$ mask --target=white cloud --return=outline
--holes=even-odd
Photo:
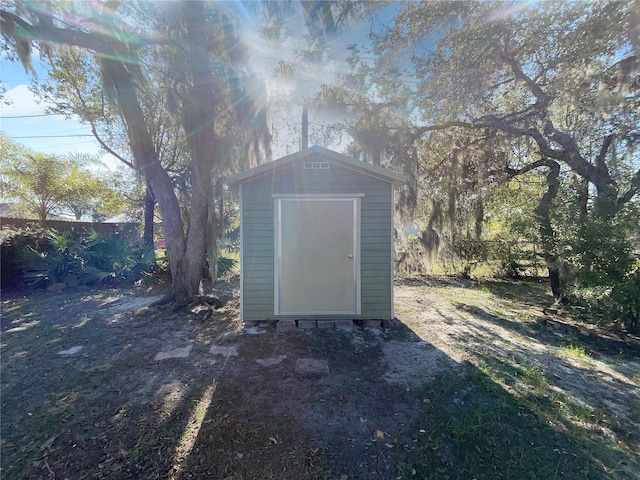
[[[101,162],[111,171],[115,171],[124,164],[110,153],[103,153],[100,158]]]
[[[9,106],[3,103],[0,103],[0,115],[5,116],[17,116],[40,115],[45,113],[45,108],[51,105],[45,102],[38,103],[33,93],[28,88],[27,84],[21,84],[7,91],[5,95],[5,100],[10,102]]]

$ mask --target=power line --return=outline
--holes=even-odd
[[[24,139],[45,138],[66,138],[73,137],[71,138],[82,137],[94,137],[94,135],[90,134],[75,134],[73,135],[46,135],[24,136],[13,136],[10,138],[17,139]]]
[[[40,151],[47,149],[66,147],[68,147],[78,145],[89,144],[91,143],[95,145],[95,142],[89,141],[82,141],[78,142],[68,143],[62,144],[50,145],[42,147],[38,147]]]
[[[5,119],[10,119],[31,118],[39,117],[56,116],[61,116],[64,114],[57,114],[49,113],[47,114],[42,114],[26,115],[12,116],[8,116],[0,115],[0,118]]]

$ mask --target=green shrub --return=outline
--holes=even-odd
[[[636,266],[636,268],[621,280],[609,285],[585,286],[573,289],[570,298],[572,304],[585,307],[587,311],[600,317],[604,325],[619,324],[631,332],[640,332],[640,266]]]
[[[631,332],[640,333],[640,265],[638,265],[633,272],[628,275],[621,283],[613,287],[610,294],[610,302],[607,306],[608,312],[612,320],[622,324]]]
[[[222,256],[218,256],[217,261],[217,277],[220,278],[232,271],[236,267],[238,263],[235,259],[227,257]],[[209,260],[205,258],[205,263],[203,267],[203,278],[207,279],[211,279],[211,275],[209,269]]]
[[[462,262],[462,269],[460,273],[466,278],[469,278],[472,271],[476,265],[487,260],[488,252],[488,246],[486,242],[477,239],[455,236],[452,241],[450,247],[454,256]]]
[[[26,284],[34,286],[44,286],[54,283],[63,283],[65,279],[74,274],[82,271],[83,261],[78,251],[80,247],[79,242],[71,237],[70,233],[60,233],[54,230],[48,230],[44,238],[44,242],[36,247],[28,245],[19,252],[19,260],[23,267],[23,277]]]
[[[622,221],[618,223],[595,218],[576,229],[576,234],[566,246],[565,260],[567,267],[567,274],[565,282],[565,289],[570,302],[587,308],[588,312],[600,316],[604,325],[619,324],[630,330],[638,331],[640,323],[640,263],[634,253],[634,247],[629,225]]]
[[[523,253],[512,247],[518,247],[516,243],[505,241],[497,241],[491,245],[490,256],[498,262],[495,271],[495,276],[501,278],[507,278],[516,279],[521,277],[525,269],[521,262],[522,254]]]
[[[593,220],[586,223],[579,228],[576,235],[567,246],[566,260],[572,272],[571,282],[578,288],[597,286],[612,286],[620,283],[632,269],[634,264],[633,249],[627,233],[622,227],[600,220]]]
[[[35,222],[34,224],[29,226],[20,228],[8,227],[3,228],[0,232],[0,269],[1,273],[0,280],[3,289],[17,288],[24,284],[24,269],[21,260],[21,252],[27,248],[40,249],[42,244],[46,242],[47,231]]]
[[[217,264],[217,273],[219,278],[230,272],[236,267],[238,262],[232,258],[225,257],[219,256]]]
[[[18,262],[21,268],[21,281],[29,286],[44,287],[53,283],[59,283],[93,285],[114,285],[133,283],[155,266],[154,251],[140,243],[132,243],[118,234],[110,235],[91,232],[85,236],[73,236],[68,233],[60,233],[54,230],[47,230],[40,242],[23,242],[18,249]]]
[[[84,260],[84,271],[85,283],[110,283],[114,284],[127,283],[132,283],[140,278],[143,273],[151,270],[155,264],[155,255],[154,250],[140,243],[132,243],[123,238],[119,234],[107,235],[91,232],[88,238],[84,239],[82,255]]]

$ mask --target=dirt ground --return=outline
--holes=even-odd
[[[550,299],[538,290],[507,289],[499,284],[487,283],[480,297],[469,283],[443,279],[399,280],[395,292],[397,322],[394,329],[356,328],[350,331],[315,329],[278,332],[274,326],[245,326],[239,321],[237,280],[220,283],[215,292],[224,304],[216,309],[203,302],[184,308],[150,305],[162,295],[162,288],[139,288],[135,291],[74,291],[2,296],[2,478],[208,478],[221,479],[290,478],[379,479],[408,478],[402,470],[402,460],[417,442],[412,430],[427,406],[423,388],[437,377],[454,376],[464,363],[487,372],[501,369],[500,387],[516,395],[523,390],[523,365],[541,378],[549,392],[619,423],[576,420],[594,441],[617,446],[625,455],[613,478],[640,478],[640,458],[619,445],[640,446],[640,343],[635,339],[622,339],[570,321],[550,305]],[[330,372],[301,373],[295,369],[301,359],[325,360]],[[577,355],[569,347],[573,340],[583,346]],[[498,300],[486,305],[487,294]],[[464,391],[452,402],[463,401]]]

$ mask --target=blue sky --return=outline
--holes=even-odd
[[[4,100],[12,102],[10,104],[0,103],[0,131],[11,137],[14,141],[23,145],[32,150],[55,155],[62,155],[78,152],[104,155],[106,161],[111,164],[110,156],[104,154],[91,134],[90,128],[76,120],[71,119],[67,120],[62,116],[45,115],[46,104],[38,102],[35,96],[29,91],[28,87],[33,78],[18,62],[10,62],[3,58],[0,62],[0,68],[2,83],[6,90]],[[34,65],[40,79],[46,78],[46,72],[35,58]]]
[[[93,136],[89,127],[73,119],[67,119],[61,115],[49,115],[45,113],[47,104],[40,101],[28,88],[33,79],[32,74],[26,72],[20,63],[0,58],[0,78],[6,90],[3,100],[0,104],[0,131],[12,138],[15,142],[23,145],[31,150],[53,155],[63,156],[70,153],[80,152],[100,155],[105,163],[113,168],[119,161],[102,150]],[[275,156],[287,154],[292,138],[287,125],[300,124],[300,113],[296,113],[293,118],[284,118],[272,119],[272,125],[284,138],[277,139],[272,146]],[[34,57],[34,66],[41,81],[47,78],[47,70]],[[315,82],[314,89],[322,82]],[[295,138],[300,134],[294,133]]]
[[[117,160],[102,151],[98,143],[92,136],[89,127],[76,120],[45,114],[46,104],[39,103],[28,87],[33,79],[18,62],[10,62],[0,56],[0,79],[6,91],[3,101],[10,100],[9,106],[0,101],[0,130],[14,140],[30,149],[48,154],[61,155],[77,152],[100,154],[106,163],[112,165],[120,164]],[[301,112],[301,111],[278,112],[272,111],[271,124],[274,136],[273,152],[275,157],[290,153],[298,148]],[[249,35],[255,49],[253,67],[266,76],[271,94],[282,88],[289,90],[291,86],[279,85],[270,78],[270,70],[281,60],[288,60],[297,46],[296,41],[289,44],[291,51],[286,48],[274,52],[263,45],[253,31]],[[371,19],[352,25],[332,40],[336,51],[347,54],[346,45],[353,43],[366,42],[368,33],[373,29],[377,29],[397,11],[397,5],[392,5],[379,11],[380,17],[374,21]],[[333,65],[327,68],[310,72],[311,78],[298,82],[298,86],[288,93],[294,97],[299,96],[298,103],[302,104],[301,97],[311,97],[323,82],[331,82],[334,70],[344,68],[344,58],[338,54]],[[33,60],[40,81],[47,78],[46,70],[36,56]],[[310,111],[310,123],[315,124],[324,123],[322,118],[318,118],[317,112]],[[343,139],[339,144],[323,146],[340,150],[346,145]],[[301,23],[300,32],[304,31]]]

